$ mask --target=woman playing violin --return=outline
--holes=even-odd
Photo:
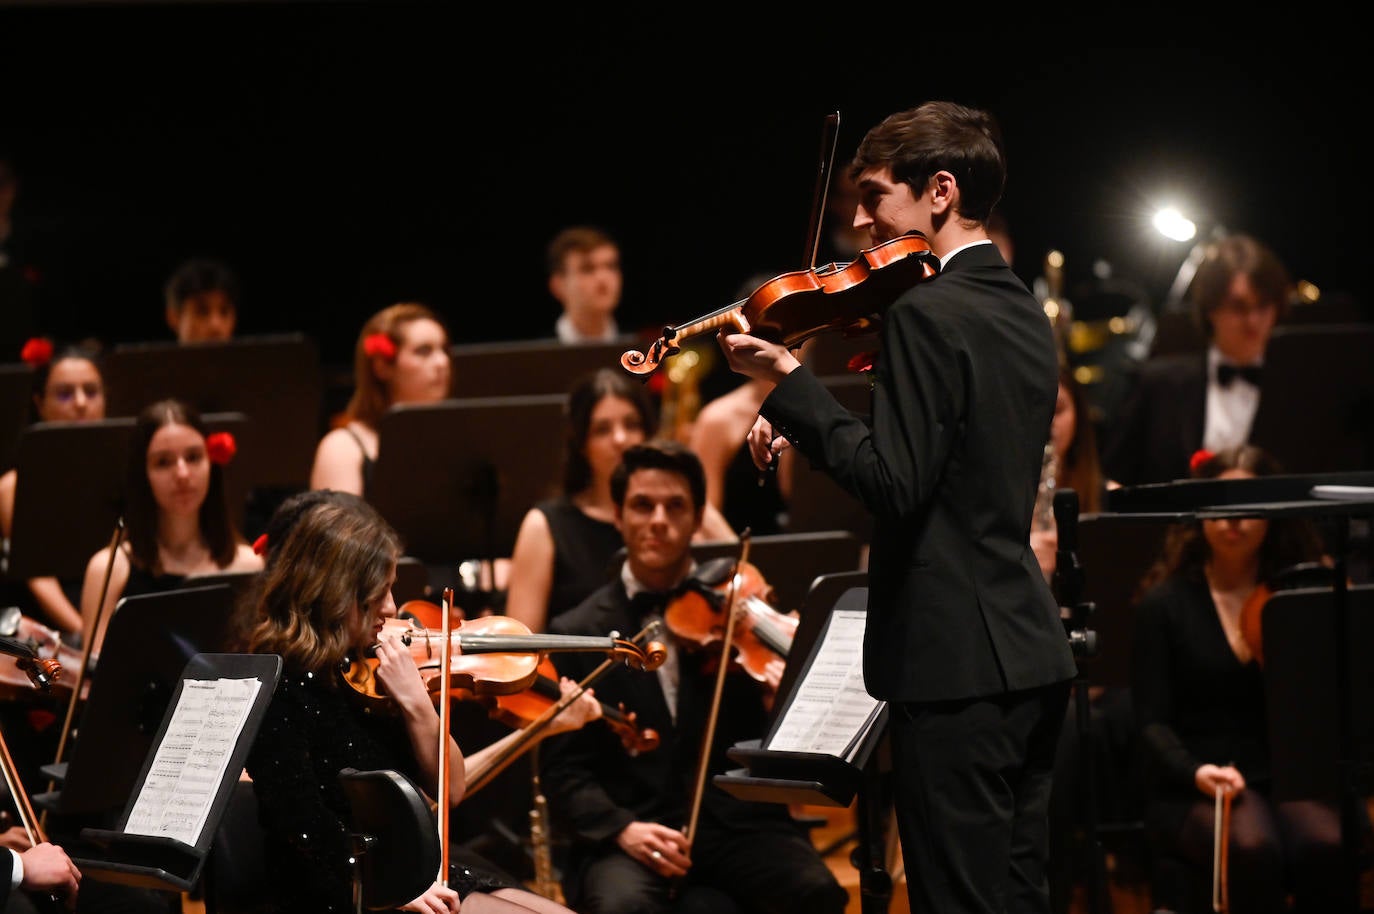
[[[348,801],[337,779],[344,766],[365,770],[394,769],[411,778],[428,795],[439,796],[440,716],[409,651],[398,639],[378,637],[397,609],[390,593],[402,547],[395,531],[365,502],[325,501],[305,508],[274,550],[258,599],[257,620],[248,637],[249,650],[280,654],[284,671],[246,766],[259,801],[274,907],[283,912],[352,912]],[[568,908],[523,889],[507,876],[466,859],[401,910],[424,912],[494,912],[568,914]],[[394,704],[394,713],[381,713],[357,700],[340,675],[354,657],[375,649],[377,677]],[[462,752],[447,733],[449,803],[456,805],[465,792],[465,770]]]
[[[661,746],[650,752],[631,754],[606,728],[588,727],[546,742],[543,782],[555,819],[573,838],[562,887],[570,903],[584,914],[684,911],[841,913],[848,897],[784,805],[741,801],[707,780],[700,796],[701,828],[687,834],[696,793],[693,781],[705,743],[712,775],[733,766],[724,753],[741,740],[761,738],[766,727],[765,685],[737,668],[725,677],[718,727],[706,734],[715,676],[708,673],[711,652],[683,643],[671,646],[668,660],[653,675],[618,669],[598,681],[597,691],[604,702],[636,711],[640,720],[660,734]],[[550,632],[588,634],[609,628],[636,632],[663,613],[675,590],[693,570],[690,541],[702,518],[706,487],[699,459],[683,444],[666,440],[628,448],[610,482],[628,557],[617,575],[574,608],[550,621]],[[588,662],[582,655],[558,654],[553,657],[561,673],[578,678]]]
[[[1192,522],[1172,529],[1160,558],[1143,581],[1133,642],[1132,694],[1145,760],[1145,822],[1154,847],[1187,860],[1198,873],[1192,882],[1205,885],[1211,868],[1216,792],[1233,790],[1228,884],[1231,910],[1250,912],[1287,911],[1287,894],[1294,891],[1300,911],[1344,911],[1339,814],[1333,806],[1316,801],[1271,801],[1264,682],[1254,646],[1245,639],[1241,625],[1245,606],[1257,590],[1275,585],[1283,568],[1319,559],[1322,545],[1310,522],[1300,519],[1230,518]],[[1243,479],[1279,473],[1276,461],[1258,447],[1244,445],[1214,453],[1199,451],[1193,459],[1195,479]]]

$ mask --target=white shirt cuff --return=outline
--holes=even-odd
[[[24,867],[21,854],[13,849],[7,849],[13,855],[13,864],[11,878],[11,888],[17,888],[21,885],[24,875]]]

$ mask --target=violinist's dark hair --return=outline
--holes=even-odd
[[[592,484],[592,469],[585,455],[585,445],[590,434],[592,415],[598,403],[606,397],[611,396],[624,400],[634,406],[643,427],[646,439],[653,438],[657,429],[657,412],[644,383],[620,369],[602,368],[578,380],[570,392],[567,409],[563,488],[564,494],[571,495],[584,491]]]
[[[605,230],[594,225],[573,225],[560,230],[549,242],[546,249],[546,269],[550,277],[560,273],[565,269],[567,258],[574,253],[585,253],[605,247],[619,248],[618,242]]]
[[[1259,554],[1259,581],[1273,588],[1282,571],[1303,563],[1319,561],[1323,553],[1323,543],[1315,525],[1307,518],[1276,518],[1270,520]],[[1205,583],[1205,566],[1210,556],[1210,548],[1203,533],[1201,520],[1172,526],[1166,536],[1160,556],[1142,579],[1135,594],[1136,600],[1171,576],[1177,575],[1192,583]],[[1242,470],[1258,477],[1276,475],[1282,472],[1279,462],[1265,450],[1253,445],[1246,444],[1203,456],[1192,471],[1193,479],[1215,479],[1230,470]]]
[[[1057,474],[1056,487],[1071,488],[1078,494],[1080,513],[1098,513],[1101,509],[1105,484],[1090,406],[1084,387],[1076,380],[1073,368],[1066,359],[1060,358],[1059,382],[1068,392],[1075,415],[1074,432]]]
[[[688,483],[696,510],[700,512],[704,510],[706,495],[705,475],[700,459],[688,446],[672,439],[658,439],[629,447],[623,455],[621,462],[614,471],[610,480],[611,494],[616,505],[623,507],[630,477],[637,471],[655,469],[678,474],[685,478]]]
[[[164,298],[166,307],[175,313],[181,313],[187,300],[193,296],[213,291],[221,291],[237,310],[240,300],[241,288],[237,274],[224,262],[213,258],[197,257],[183,262],[176,267],[164,285]]]
[[[99,342],[92,338],[74,343],[65,344],[55,349],[53,356],[45,363],[36,367],[32,375],[31,396],[31,421],[41,421],[40,404],[46,398],[48,384],[53,368],[60,362],[72,360],[89,362],[93,367],[101,380],[102,396],[104,387],[103,350]],[[103,414],[93,418],[103,418]]]
[[[159,508],[149,483],[147,459],[150,443],[157,431],[166,426],[175,424],[189,427],[205,439],[207,430],[200,414],[194,407],[175,399],[164,399],[151,404],[139,413],[129,440],[124,487],[124,516],[133,564],[155,574],[161,573],[157,541]],[[216,565],[226,569],[234,560],[240,539],[231,518],[222,467],[202,455],[210,466],[208,491],[199,511],[199,530]]]
[[[917,107],[893,114],[868,131],[848,167],[849,175],[856,180],[869,169],[889,167],[894,180],[908,184],[916,195],[924,193],[928,181],[937,171],[946,170],[955,175],[959,189],[958,216],[985,225],[1004,190],[1006,174],[1005,154],[1000,127],[989,112],[946,101],[929,101]]]
[[[275,653],[282,657],[284,667],[293,672],[311,672],[323,675],[325,683],[337,686],[338,678],[330,675],[356,650],[366,646],[355,642],[366,627],[357,625],[356,613],[374,611],[385,599],[392,571],[402,553],[401,539],[379,513],[362,499],[323,499],[309,505],[290,524],[274,559],[264,571],[253,625],[244,647],[251,653]]]
[[[1295,288],[1288,270],[1275,252],[1257,239],[1243,234],[1233,234],[1208,244],[1204,250],[1203,260],[1198,266],[1188,290],[1194,317],[1209,340],[1213,334],[1212,315],[1226,299],[1232,282],[1237,275],[1246,275],[1259,302],[1275,307],[1278,321],[1286,315]]]

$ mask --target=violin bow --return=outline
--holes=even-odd
[[[452,645],[450,636],[453,599],[453,589],[447,586],[442,593],[442,631],[439,714],[440,719],[439,736],[439,773],[437,823],[440,841],[441,857],[437,882],[447,888],[449,867],[450,771],[452,763],[450,750],[451,678]]]
[[[105,570],[98,602],[90,630],[84,632],[80,665],[76,671],[57,747],[54,763],[61,764],[81,694],[86,670],[89,666],[97,632],[100,628],[116,555],[123,541],[127,529],[122,515],[117,518],[110,544],[110,559]],[[56,790],[57,783],[55,779],[49,781],[48,791]],[[42,822],[46,823],[48,812],[45,808],[42,814]]]
[[[613,656],[602,662],[578,683],[576,687],[545,710],[520,731],[520,736],[501,752],[496,754],[479,769],[473,771],[468,777],[464,798],[468,797],[485,786],[527,748],[542,732],[555,717],[575,701],[616,663],[617,659]],[[656,634],[663,624],[655,619],[630,640],[636,644],[643,644]],[[646,652],[645,671],[652,671],[662,664],[663,656],[656,653]]]
[[[736,616],[735,605],[739,587],[740,567],[746,562],[750,546],[750,527],[740,533],[741,550],[732,574],[730,587],[727,592],[725,625],[722,640],[722,650],[718,666],[714,691],[703,736],[688,822],[684,830],[687,846],[691,848],[695,836],[718,715],[732,647]]]
[[[809,270],[815,268],[819,250],[820,232],[823,221],[834,158],[837,146],[840,113],[836,111],[826,116],[824,120],[818,168],[817,182],[814,193],[811,217],[803,260]]]

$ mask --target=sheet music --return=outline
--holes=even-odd
[[[124,833],[176,839],[189,846],[196,846],[240,735],[262,684],[255,679],[184,680],[179,700],[124,828]]]
[[[883,703],[869,695],[864,684],[862,669],[862,648],[866,618],[865,611],[837,610],[831,614],[819,648],[814,652],[811,664],[797,686],[793,699],[765,749],[826,754],[849,761],[860,745],[861,739],[882,710]]]

